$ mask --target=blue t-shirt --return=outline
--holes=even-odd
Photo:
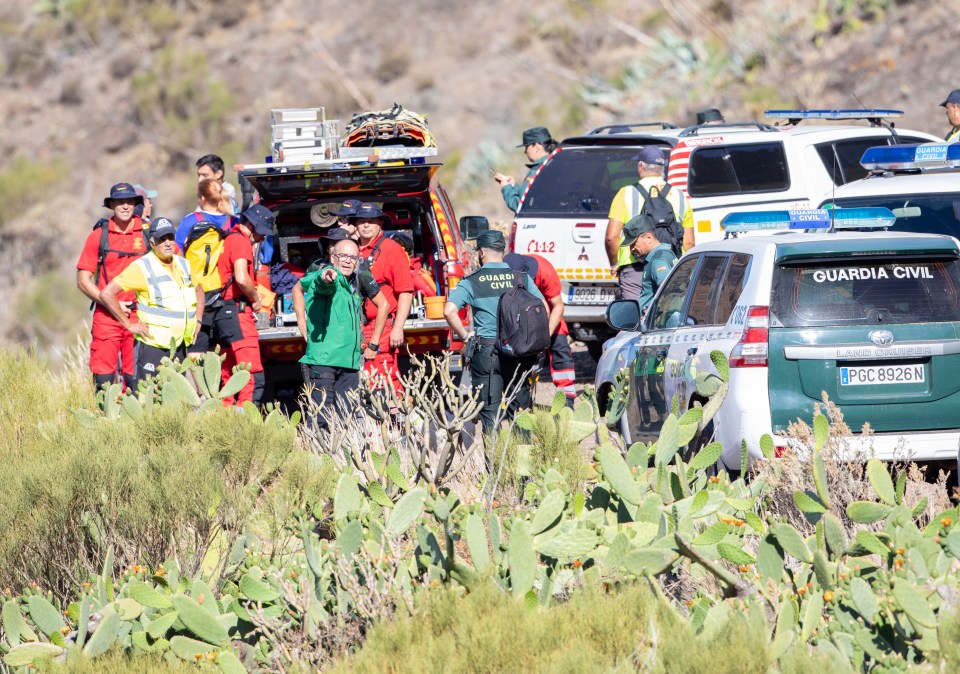
[[[495,339],[497,331],[497,314],[500,297],[514,285],[514,272],[505,262],[491,262],[484,265],[477,271],[460,281],[450,293],[447,299],[461,309],[469,304],[473,310],[473,321],[477,336],[486,339]],[[538,298],[544,299],[530,275],[525,275],[525,288]]]
[[[228,231],[233,225],[235,221],[234,216],[218,213],[211,213],[203,211],[199,213],[203,216],[199,218],[196,212],[189,214],[182,219],[177,228],[175,239],[181,251],[185,253],[185,245],[190,232],[195,225],[202,221],[207,221],[212,222],[224,231]]]

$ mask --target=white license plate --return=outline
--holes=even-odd
[[[566,300],[567,304],[607,304],[613,301],[615,292],[615,288],[611,287],[581,286],[571,286],[568,290]]]
[[[922,364],[912,365],[839,367],[841,385],[868,385],[914,383],[925,383],[925,370]]]

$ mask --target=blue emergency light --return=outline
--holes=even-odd
[[[895,223],[896,217],[890,209],[881,207],[812,209],[798,210],[739,212],[730,213],[721,220],[721,227],[724,232],[731,234],[767,230],[809,230],[866,229],[889,228]]]
[[[921,144],[887,145],[868,148],[863,154],[860,163],[867,171],[874,171],[917,170],[935,168],[951,168],[960,166],[960,143],[927,143]]]
[[[724,217],[721,222],[721,228],[728,233],[738,233],[774,229],[830,229],[830,214],[824,209],[806,209],[804,210],[761,211],[749,212],[733,212]]]
[[[764,117],[768,118],[800,120],[805,119],[851,120],[889,118],[903,117],[903,111],[892,109],[830,109],[794,110],[779,109],[764,111]]]
[[[883,207],[863,207],[861,208],[834,208],[829,211],[832,221],[833,230],[844,229],[876,229],[893,227],[897,218],[890,209]]]

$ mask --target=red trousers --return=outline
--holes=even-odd
[[[364,368],[374,379],[374,386],[378,388],[382,385],[384,379],[388,380],[398,394],[403,393],[403,386],[399,379],[398,358],[399,349],[391,349],[390,344],[390,333],[393,323],[392,318],[387,321],[379,343],[380,351],[372,361],[365,361]],[[374,324],[371,320],[363,328],[364,342],[368,341],[372,335]]]
[[[129,377],[133,377],[135,370],[134,345],[135,341],[134,334],[128,331],[117,321],[105,312],[99,310],[94,313],[92,325],[92,335],[90,349],[90,370],[95,375],[112,375],[117,371],[118,363],[118,357],[121,363],[121,372]]]
[[[243,337],[227,346],[225,350],[225,358],[221,367],[222,384],[225,385],[231,376],[233,368],[240,363],[248,364],[252,375],[263,372],[258,335],[256,324],[252,310],[248,306],[245,311],[238,313],[237,317]],[[253,396],[255,385],[255,377],[251,376],[250,380],[237,395],[224,400],[224,404],[242,406],[244,402],[253,402]]]

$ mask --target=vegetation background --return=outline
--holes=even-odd
[[[84,328],[87,304],[74,288],[74,266],[83,238],[103,212],[100,205],[111,184],[126,179],[160,191],[155,212],[177,219],[194,207],[194,159],[207,152],[218,152],[229,164],[258,161],[268,151],[270,108],[326,106],[328,117],[347,122],[354,111],[401,105],[428,114],[445,164],[440,174],[460,214],[483,214],[501,221],[509,218],[486,166],[521,176],[523,155],[514,147],[525,127],[546,124],[559,139],[605,123],[659,120],[690,124],[697,109],[717,105],[733,120],[754,119],[770,107],[892,107],[906,110],[901,126],[941,133],[946,125],[939,103],[959,83],[951,48],[960,5],[929,0],[710,0],[545,0],[534,4],[495,0],[483,3],[277,0],[6,0],[0,8],[0,120],[0,281],[13,290],[0,296],[0,343],[36,342],[56,358]]]

